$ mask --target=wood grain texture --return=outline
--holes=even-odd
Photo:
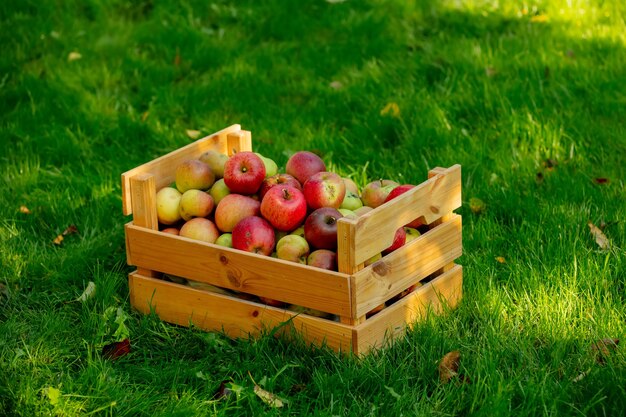
[[[175,178],[175,171],[178,165],[186,160],[196,158],[208,150],[214,150],[224,153],[228,153],[226,136],[230,133],[241,131],[241,125],[235,124],[220,131],[200,139],[158,158],[130,170],[122,174],[121,178],[122,184],[122,205],[124,215],[132,214],[132,199],[130,183],[130,178],[138,174],[150,173],[155,176],[155,184],[157,190],[174,182]]]
[[[355,221],[354,242],[344,243],[346,249],[355,248],[355,253],[352,259],[348,254],[347,259],[355,265],[362,263],[391,245],[396,230],[406,224],[419,217],[423,217],[428,225],[448,213],[461,206],[461,166],[457,164],[444,170],[440,173],[410,190],[360,217]],[[350,222],[340,218],[338,228],[343,223]]]
[[[355,354],[361,355],[376,347],[383,347],[386,343],[403,334],[407,327],[412,325],[424,317],[430,309],[437,314],[448,308],[454,308],[462,297],[462,266],[456,265],[453,269],[439,276],[424,286],[420,287],[410,294],[382,311],[355,328],[355,337],[353,348]]]
[[[260,334],[263,329],[269,329],[284,325],[280,333],[288,334],[290,329],[297,331],[307,342],[318,345],[324,344],[338,351],[350,351],[352,347],[353,328],[339,323],[268,306],[223,295],[195,289],[185,286],[143,276],[132,272],[129,276],[130,297],[131,305],[140,312],[148,314],[153,311],[164,321],[184,326],[193,325],[205,330],[223,332],[233,338],[246,338]]]
[[[462,227],[461,216],[452,214],[449,220],[439,225],[371,265],[356,273],[351,285],[354,293],[353,306],[354,310],[353,315],[358,316],[363,315],[402,291],[452,262],[462,255]]]
[[[349,316],[351,312],[350,279],[348,275],[286,261],[274,258],[192,240],[187,238],[150,230],[127,223],[126,230],[130,264],[222,287],[270,298],[343,316]]]

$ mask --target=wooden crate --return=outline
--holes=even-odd
[[[284,323],[302,335],[307,342],[326,345],[338,351],[362,354],[400,335],[430,309],[438,312],[457,304],[462,295],[462,268],[453,262],[462,254],[461,217],[452,211],[461,206],[461,169],[459,165],[430,170],[428,180],[389,202],[354,220],[342,218],[338,222],[338,273],[159,232],[155,200],[157,190],[174,182],[176,167],[185,160],[197,157],[207,150],[214,149],[226,154],[252,149],[251,134],[236,124],[122,174],[123,212],[134,217],[125,227],[128,264],[138,267],[129,276],[130,299],[133,307],[143,313],[155,312],[162,320],[184,326],[192,325],[210,331],[222,331],[231,337],[249,337]],[[320,318],[231,296],[193,288],[161,279],[163,273],[326,312],[336,316],[335,320]],[[396,229],[421,216],[429,231],[371,265],[364,267],[364,262],[391,244]],[[368,312],[420,281],[428,282],[371,317],[366,317]]]

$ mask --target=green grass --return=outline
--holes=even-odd
[[[626,170],[626,9],[621,1],[347,1],[334,4],[323,1],[68,1],[60,2],[23,0],[0,4],[0,173],[3,191],[0,197],[0,415],[32,416],[45,415],[179,416],[200,415],[620,415],[626,407],[626,356],[622,345],[600,365],[589,348],[594,341],[608,337],[626,340]],[[430,317],[389,348],[359,360],[267,336],[255,341],[232,341],[220,335],[169,325],[131,310],[128,299],[127,272],[119,178],[122,172],[188,143],[186,128],[211,133],[235,122],[252,131],[255,149],[284,165],[290,151],[316,149],[334,169],[363,183],[369,178],[389,178],[408,183],[421,183],[430,167],[463,164],[463,178],[464,300],[457,309],[441,317]],[[124,312],[133,352],[115,361],[101,358],[100,350],[117,326],[104,318],[107,308]],[[436,367],[442,356],[453,349],[461,351],[461,372],[470,378],[470,384],[440,384]],[[249,373],[268,390],[290,401],[284,409],[270,409],[253,394]],[[237,399],[212,401],[221,381],[230,378],[244,389]],[[614,248],[600,251],[587,227],[588,220],[603,228]],[[91,280],[97,284],[96,295],[86,303],[73,302]],[[58,247],[51,241],[71,223],[79,228]],[[486,211],[477,215],[468,208],[471,197],[485,201]],[[381,110],[393,101],[401,111],[397,118],[381,115]],[[70,52],[80,52],[82,59],[68,61]],[[596,184],[595,178],[609,178],[609,184]],[[31,214],[18,212],[23,204]]]

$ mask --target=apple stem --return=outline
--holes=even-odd
[[[283,188],[283,196],[285,200],[288,200],[289,198],[289,191],[285,188]]]

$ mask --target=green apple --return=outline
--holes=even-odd
[[[182,193],[190,189],[207,190],[212,186],[215,181],[215,176],[209,165],[197,159],[190,159],[177,166],[175,173],[175,181],[178,190]]]
[[[271,159],[264,156],[259,153],[255,153],[256,155],[260,157],[263,162],[265,166],[266,172],[266,178],[277,174],[278,172],[278,167],[274,160]]]
[[[359,194],[359,190],[357,185],[352,179],[345,177],[342,178],[346,187],[346,192],[350,192],[358,196]]]
[[[227,155],[221,153],[214,150],[210,150],[200,155],[199,160],[209,165],[216,178],[223,178],[224,174],[224,166],[227,160],[229,159]]]
[[[382,259],[382,253],[378,253],[370,258],[364,262],[364,266],[368,266],[376,262],[381,259]]]
[[[304,238],[304,226],[301,226],[291,232],[290,234],[300,236]]]
[[[415,239],[421,235],[419,231],[417,229],[405,226],[404,229],[406,233],[406,239],[405,244]]]
[[[166,187],[159,190],[156,195],[157,215],[159,223],[167,225],[173,224],[182,219],[179,211],[179,207],[182,195],[176,188]]]
[[[225,196],[230,194],[230,190],[226,185],[223,179],[223,177],[215,182],[209,191],[209,193],[213,199],[216,206]]]
[[[346,218],[353,219],[357,219],[359,216],[353,211],[349,209],[343,208],[339,208],[338,211]]]
[[[346,193],[342,202],[340,206],[340,208],[352,210],[353,211],[361,207],[363,207],[363,203],[361,199],[360,199],[358,195],[351,192],[346,192]]]
[[[278,241],[276,245],[277,258],[302,264],[305,264],[310,251],[308,243],[303,237],[294,234],[285,236]]]
[[[232,245],[232,234],[230,233],[223,233],[216,239],[215,244],[226,247],[230,248],[234,247]]]
[[[215,205],[212,196],[204,191],[193,189],[183,192],[180,202],[179,207],[180,214],[183,220],[187,221],[195,217],[206,217],[212,212]]]

